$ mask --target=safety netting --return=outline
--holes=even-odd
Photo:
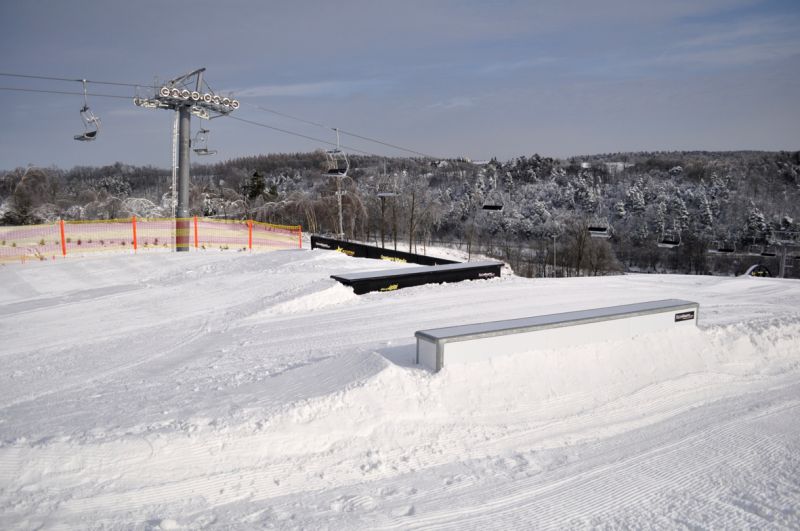
[[[224,250],[265,251],[298,248],[302,247],[302,231],[300,226],[277,225],[247,220],[224,220],[194,217],[194,218],[139,219],[135,218],[110,220],[82,221],[60,221],[50,224],[22,226],[0,226],[0,262],[55,259],[61,257],[101,252],[129,252],[186,250],[191,251]]]

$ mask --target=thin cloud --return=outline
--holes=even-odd
[[[343,96],[358,92],[381,84],[374,80],[350,80],[346,81],[325,81],[278,85],[262,85],[233,91],[239,97],[302,97],[325,96]]]
[[[710,50],[700,50],[663,56],[658,61],[662,63],[681,64],[691,63],[706,65],[729,66],[737,66],[757,64],[767,61],[776,61],[800,55],[800,41],[790,44],[748,44]]]
[[[796,19],[763,18],[744,21],[732,26],[714,26],[700,28],[700,35],[677,42],[670,51],[661,56],[658,61],[662,63],[694,63],[723,66],[756,64],[760,62],[785,59],[800,54],[800,40],[796,35]]]
[[[510,72],[521,70],[530,69],[555,63],[556,59],[552,57],[541,57],[536,58],[507,62],[500,62],[485,66],[478,71],[484,74],[490,74]]]

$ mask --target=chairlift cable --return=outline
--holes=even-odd
[[[21,92],[40,93],[67,95],[75,95],[80,96],[84,94],[82,92],[60,91],[28,88],[8,87],[0,87],[0,90]],[[131,100],[130,96],[114,95],[109,94],[91,93],[87,92],[87,96],[96,97],[113,98]]]
[[[68,78],[32,75],[19,74],[0,72],[0,76],[11,77],[47,80],[54,81],[77,82],[85,81],[84,79]],[[85,82],[101,85],[128,86],[132,87],[147,86],[150,84],[139,84],[119,82],[103,81],[99,81],[86,79]]]
[[[260,110],[266,112],[287,118],[310,125],[323,128],[330,129],[329,127],[323,124],[301,118],[285,113],[259,105],[246,102],[242,102],[243,105],[246,105]]]
[[[442,159],[438,157],[375,138],[349,131],[328,126],[321,123],[305,119],[259,105],[246,102],[242,103],[256,108],[263,111],[317,127],[328,129],[337,129],[342,134],[426,158],[435,159]],[[7,72],[0,72],[0,76],[30,79],[38,79],[52,81],[77,82],[93,83],[99,85],[123,86],[136,88],[152,86],[152,83],[132,83],[72,78],[11,73]],[[74,95],[80,95],[81,93],[40,89],[7,87],[0,87],[0,90],[23,92]],[[252,123],[292,135],[312,139],[304,135],[264,124],[253,122]],[[130,96],[125,96],[93,93],[87,93],[87,96],[126,99]],[[382,156],[370,152],[344,146],[353,151],[367,155]],[[203,83],[212,93],[213,90],[204,78]],[[321,141],[327,144],[334,145],[330,142]],[[231,117],[243,121],[247,120]]]
[[[310,136],[258,122],[234,116],[228,116],[228,118],[273,130],[286,134],[302,138],[316,142],[335,146],[335,143],[318,138]],[[31,93],[40,93],[75,96],[82,96],[83,92],[63,91],[28,88],[8,87],[0,87],[0,90]],[[122,99],[129,100],[131,96],[126,96],[96,93],[87,92],[87,96],[96,97]],[[341,146],[347,149],[354,152],[370,156],[381,156],[374,153],[347,146]]]
[[[233,116],[227,116],[230,118],[281,132],[287,134],[300,137],[334,146],[334,143],[298,133],[261,123]],[[73,95],[82,96],[83,92],[64,91],[41,89],[13,87],[0,87],[0,90],[9,91],[31,93],[39,93],[65,95]],[[370,139],[356,134],[340,130],[340,133],[358,138],[363,139],[430,158],[438,158],[435,157],[387,143],[374,139]],[[115,95],[99,93],[87,92],[87,96],[96,97],[122,99],[129,100],[130,96]],[[382,157],[383,156],[372,152],[361,150],[347,146],[341,146],[351,151],[365,155]],[[142,87],[143,85],[117,83],[117,85],[138,87]],[[281,114],[276,111],[268,111],[277,114]],[[103,82],[94,82],[87,80],[87,82],[98,83]],[[71,79],[67,81],[76,81]],[[327,126],[321,126],[329,129]]]
[[[342,134],[388,147],[421,156],[425,158],[440,159],[443,157],[438,157],[411,149],[377,139],[338,128],[331,127],[321,123],[301,118],[265,107],[247,102],[241,102],[245,105],[257,108],[259,110],[287,118],[303,123],[326,129],[337,129]]]
[[[329,145],[336,146],[336,143],[307,135],[280,128],[259,122],[234,116],[228,116],[228,118],[253,125],[277,131],[286,134]],[[372,156],[381,156],[374,153],[343,145],[340,147],[362,154]]]

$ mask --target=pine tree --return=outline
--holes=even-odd
[[[767,226],[764,215],[758,207],[751,201],[748,211],[746,224],[748,234],[754,239],[760,235],[762,235],[766,232]]]

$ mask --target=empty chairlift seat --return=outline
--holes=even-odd
[[[417,331],[417,363],[435,372],[440,370],[446,365],[484,360],[503,355],[539,350],[562,348],[589,343],[633,338],[638,335],[663,330],[696,326],[699,309],[699,303],[684,300],[670,299],[515,319],[463,325]]]

